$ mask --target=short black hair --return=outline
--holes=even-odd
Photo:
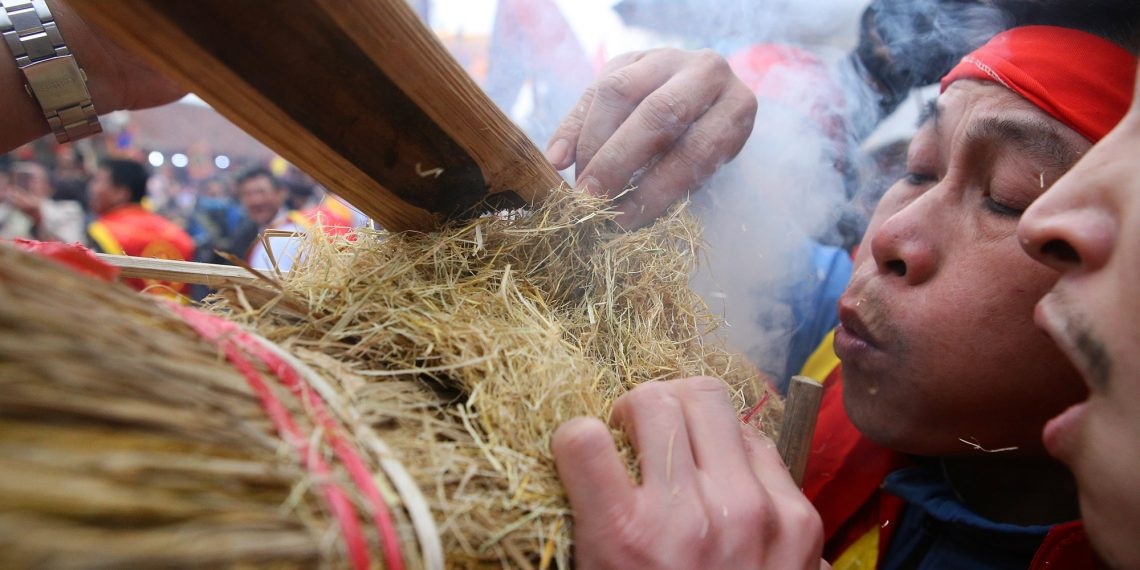
[[[112,185],[126,187],[130,193],[130,201],[134,203],[140,203],[147,193],[147,182],[149,178],[149,173],[147,169],[142,163],[132,160],[111,158],[100,161],[100,168],[108,171]]]
[[[235,187],[239,187],[246,182],[255,178],[266,177],[270,180],[271,184],[275,189],[281,187],[280,182],[267,167],[258,165],[250,168],[238,175],[235,181]]]

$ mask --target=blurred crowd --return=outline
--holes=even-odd
[[[102,253],[223,264],[247,264],[255,268],[287,270],[292,261],[287,251],[266,250],[258,235],[273,228],[284,233],[301,233],[319,222],[327,232],[339,233],[368,223],[365,217],[328,193],[310,177],[279,159],[267,164],[251,163],[197,177],[189,176],[186,169],[152,168],[141,159],[140,153],[94,153],[68,144],[37,148],[30,146],[0,157],[0,238],[80,243]],[[185,287],[178,284],[136,280],[136,288],[162,294],[178,293],[199,300],[209,291],[203,287]]]

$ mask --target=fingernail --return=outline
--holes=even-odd
[[[560,138],[552,142],[545,152],[546,159],[559,170],[569,165],[564,164],[567,158],[569,147],[568,141]]]
[[[583,190],[589,194],[595,196],[604,196],[605,192],[600,183],[597,179],[591,176],[587,176],[579,179],[577,183],[578,189]]]

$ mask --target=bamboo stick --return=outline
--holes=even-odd
[[[784,419],[779,434],[777,448],[797,485],[802,485],[823,393],[822,385],[808,377],[802,376],[793,376],[789,385],[787,397],[785,403]]]
[[[129,278],[151,279],[170,282],[198,284],[216,288],[229,285],[250,283],[256,281],[256,277],[243,268],[225,265],[126,256],[122,255],[96,254],[100,260],[121,270],[121,276]]]

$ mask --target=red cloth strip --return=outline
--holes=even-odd
[[[998,83],[1017,93],[1048,114],[1094,143],[1098,142],[1123,118],[1131,103],[1138,59],[1115,43],[1091,34],[1067,28],[1048,26],[1026,26],[1005,31],[966,57],[941,80],[942,92],[959,79],[977,79]]]

